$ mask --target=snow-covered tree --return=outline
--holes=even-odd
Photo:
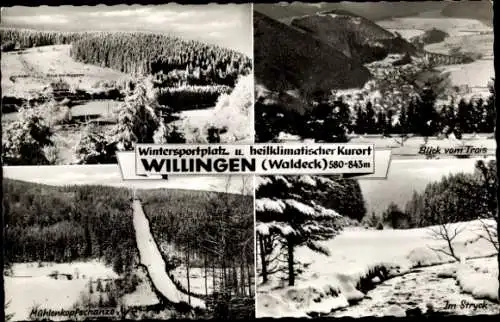
[[[218,99],[215,107],[213,116],[204,129],[205,136],[209,135],[208,131],[215,128],[220,135],[220,140],[225,143],[228,142],[244,142],[251,143],[254,137],[253,114],[253,96],[254,84],[252,75],[247,75],[239,78],[233,91],[229,94],[222,94]]]
[[[116,147],[114,143],[110,141],[112,139],[104,133],[101,133],[100,129],[90,124],[83,131],[81,138],[76,146],[75,151],[77,163],[82,164],[97,164],[116,163],[115,151],[116,153]]]
[[[279,245],[271,243],[271,247],[282,246],[286,251],[289,285],[294,285],[296,273],[294,269],[294,251],[297,246],[306,246],[312,250],[327,255],[329,251],[317,242],[330,239],[336,236],[341,228],[339,221],[342,217],[335,211],[322,206],[329,194],[342,192],[342,187],[334,179],[324,176],[268,176],[256,178],[256,185],[255,206],[257,223],[256,227],[258,238],[263,240],[278,236]],[[269,250],[262,249],[263,243],[259,241],[263,279],[267,281],[267,260],[262,261],[262,256],[269,255]]]
[[[15,165],[48,165],[50,162],[44,152],[44,148],[53,145],[52,138],[52,131],[44,119],[40,114],[38,110],[23,108],[20,112],[19,119],[9,124],[2,139],[2,157],[4,164]]]
[[[146,80],[138,83],[134,90],[133,94],[126,97],[124,104],[119,110],[118,115],[118,123],[115,129],[116,134],[115,139],[118,143],[120,150],[132,150],[136,143],[154,143],[153,137],[157,129],[160,125],[161,121],[157,114],[156,107],[156,102],[151,81]]]

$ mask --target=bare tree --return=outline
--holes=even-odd
[[[465,230],[464,226],[461,227],[457,226],[453,229],[451,224],[442,224],[435,228],[429,228],[430,230],[431,237],[436,240],[445,241],[447,245],[445,248],[429,247],[431,250],[453,257],[456,261],[460,261],[460,259],[457,255],[452,244],[454,239],[459,235]]]
[[[283,271],[284,269],[279,262],[280,257],[283,257],[283,246],[284,242],[279,235],[264,235],[257,233],[258,238],[259,250],[258,254],[261,268],[261,272],[260,274],[262,277],[263,283],[267,282],[270,275]]]
[[[492,245],[496,250],[498,253],[499,249],[499,243],[498,238],[497,223],[495,222],[488,222],[483,219],[479,219],[481,225],[480,232],[478,235],[478,239],[483,239],[487,241],[492,244]]]

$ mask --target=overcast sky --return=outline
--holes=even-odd
[[[177,176],[170,176],[168,180],[131,180],[123,181],[118,165],[70,165],[66,166],[3,166],[3,174],[5,178],[52,185],[81,185],[85,184],[98,185],[144,189],[154,189],[161,188],[227,192],[234,193],[241,193],[243,186],[246,185],[245,194],[253,194],[253,178],[251,177],[244,182],[242,176],[226,176],[222,175],[210,176],[195,176],[191,175]]]
[[[216,44],[242,52],[250,56],[252,52],[252,35],[251,8],[250,4],[235,5],[237,4],[223,5],[212,4],[200,6],[190,5],[164,4],[166,5],[144,6],[139,5],[93,6],[70,6],[50,7],[46,6],[34,7],[19,7],[2,8],[2,26],[33,28],[48,30],[81,31],[89,30],[110,31],[146,31],[166,33]]]

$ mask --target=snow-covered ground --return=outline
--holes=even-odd
[[[406,310],[419,308],[422,312],[427,312],[431,306],[435,311],[464,315],[493,314],[499,311],[500,305],[473,298],[468,294],[461,292],[461,285],[457,285],[456,277],[457,273],[457,264],[445,264],[436,266],[421,268],[410,273],[384,281],[372,290],[368,291],[364,299],[354,305],[334,311],[328,316],[340,317],[387,316],[406,316]],[[475,259],[470,262],[486,267],[497,261],[496,257]],[[480,304],[486,304],[484,308]]]
[[[446,32],[449,36],[442,42],[426,45],[425,50],[431,52],[444,54],[465,53],[469,53],[482,58],[469,64],[445,66],[438,69],[444,72],[450,72],[451,85],[455,86],[468,85],[474,94],[489,94],[487,86],[490,81],[495,75],[493,61],[493,45],[494,39],[493,28],[477,20],[471,19],[464,19],[441,16],[439,12],[424,13],[416,17],[395,18],[376,22],[381,26],[391,31],[397,31],[405,38],[409,39],[433,28]]]
[[[156,289],[172,303],[178,303],[182,301],[188,303],[188,296],[180,292],[170,278],[166,273],[165,264],[159,249],[151,233],[148,220],[143,211],[142,206],[138,200],[134,200],[133,205],[134,217],[133,222],[136,235],[137,246],[140,254],[140,261],[146,268],[153,284]],[[198,307],[204,308],[205,304],[203,300],[191,297],[191,305]]]
[[[428,248],[445,247],[446,243],[430,238],[430,228],[425,228],[406,230],[368,230],[351,228],[341,233],[337,238],[322,243],[331,252],[330,256],[320,255],[304,247],[296,249],[295,254],[298,261],[307,265],[305,272],[297,277],[295,287],[286,286],[276,279],[272,280],[265,285],[257,285],[257,317],[304,316],[309,312],[328,313],[332,310],[349,306],[349,301],[362,300],[365,295],[356,288],[358,282],[369,275],[371,270],[382,266],[388,269],[390,276],[397,276],[409,272],[413,267],[453,262],[451,258]],[[482,239],[477,240],[477,230],[480,226],[480,222],[474,222],[452,224],[452,226],[467,226],[466,230],[453,241],[454,248],[460,258],[472,258],[497,254],[492,245]],[[492,268],[490,274],[484,274],[479,277],[474,277],[475,281],[481,280],[481,284],[467,282],[473,276],[464,270],[463,275],[457,274],[457,280],[465,286],[464,290],[473,294],[485,294],[493,297],[498,289],[498,281]]]
[[[404,38],[408,40],[409,40],[414,37],[420,36],[420,35],[424,34],[425,30],[421,30],[412,28],[404,29],[406,28],[387,28],[387,30],[395,34],[396,32],[398,33]]]
[[[197,294],[206,294],[205,283],[205,272],[203,268],[191,267],[189,273],[190,277],[189,281],[190,289],[193,292]],[[187,290],[187,285],[186,266],[179,266],[171,272],[172,276],[183,285]],[[211,269],[207,273],[207,291],[210,295],[213,291],[213,277]],[[216,270],[216,276],[217,274],[219,270]],[[216,281],[217,283],[217,276]]]
[[[498,299],[498,271],[499,271],[497,258],[490,258],[489,260],[483,261],[473,261],[469,263],[464,263],[460,264],[456,272],[456,277],[459,284],[465,292],[473,295],[474,297],[479,298]]]
[[[14,314],[13,320],[28,320],[32,309],[38,307],[41,309],[51,309],[56,310],[72,308],[78,301],[82,293],[87,292],[90,279],[95,280],[99,278],[104,279],[113,279],[117,278],[116,273],[109,267],[100,262],[94,261],[87,262],[61,263],[43,263],[41,268],[38,263],[15,263],[12,268],[12,274],[4,277],[5,301],[10,303],[6,311],[7,314]],[[57,279],[47,276],[55,272],[62,274],[69,274],[73,277],[70,281],[62,276]]]
[[[452,86],[461,86],[465,84],[470,88],[471,94],[483,96],[481,97],[486,98],[490,95],[488,84],[489,84],[495,76],[494,64],[492,59],[490,60],[485,59],[483,60],[478,60],[468,64],[441,66],[436,69],[449,74],[449,78]]]
[[[124,306],[145,306],[154,305],[159,303],[159,299],[154,292],[150,281],[145,270],[141,267],[136,271],[136,275],[142,280],[137,287],[134,292],[126,294],[121,298],[122,302]]]

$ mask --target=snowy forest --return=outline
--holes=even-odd
[[[3,202],[5,233],[4,238],[4,259],[6,266],[13,262],[43,261],[64,262],[87,258],[101,257],[119,273],[123,272],[125,267],[130,266],[135,253],[133,229],[131,230],[132,211],[129,205],[130,192],[126,189],[96,186],[55,187],[7,179],[3,179]],[[118,249],[115,245],[121,245]]]
[[[204,203],[197,207],[190,203],[191,198],[190,194],[186,194],[176,201],[157,193],[140,195],[145,211],[150,217],[151,229],[156,241],[161,245],[174,245],[172,253],[164,257],[168,268],[175,273],[177,268],[181,275],[171,275],[179,287],[184,289],[189,296],[205,299],[213,302],[213,309],[222,316],[237,318],[250,317],[254,315],[253,299],[255,294],[254,263],[253,198],[249,196],[215,193],[206,193]],[[182,210],[183,217],[178,217],[176,213],[164,207],[165,202],[169,204],[176,202]],[[194,282],[190,279],[193,274],[198,275],[202,280],[198,288],[193,287]],[[180,283],[180,279],[186,282]]]

